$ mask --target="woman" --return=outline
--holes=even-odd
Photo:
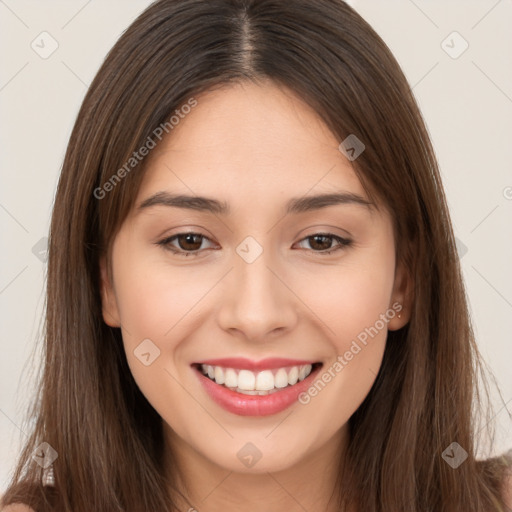
[[[70,139],[55,200],[49,245],[46,356],[33,432],[2,503],[4,510],[112,511],[239,510],[406,511],[504,511],[510,503],[507,457],[477,461],[472,406],[480,364],[470,322],[450,220],[435,158],[423,121],[405,78],[386,45],[358,14],[341,1],[161,0],[151,5],[125,32],[108,55],[86,95]]]

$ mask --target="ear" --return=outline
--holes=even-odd
[[[388,323],[388,330],[397,330],[406,325],[409,321],[411,316],[413,297],[413,281],[408,271],[403,263],[398,263],[396,268],[394,285],[389,308],[397,313]]]
[[[121,327],[120,318],[114,289],[108,275],[105,257],[101,257],[99,262],[101,279],[100,285],[100,289],[102,305],[102,312],[103,318],[106,324],[112,327]]]

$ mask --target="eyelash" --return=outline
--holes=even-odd
[[[181,257],[197,256],[201,250],[190,251],[186,251],[176,248],[171,245],[171,242],[182,236],[191,235],[196,235],[204,239],[212,241],[208,237],[196,232],[182,232],[163,239],[155,244],[163,247],[166,250],[168,250]],[[311,250],[315,253],[322,255],[327,255],[352,245],[353,241],[349,239],[338,236],[331,233],[321,233],[315,233],[304,238],[299,241],[300,242],[319,236],[333,239],[337,241],[338,245],[331,249],[320,251]]]

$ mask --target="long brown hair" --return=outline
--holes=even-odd
[[[352,164],[369,195],[385,203],[393,215],[398,260],[406,265],[414,284],[411,320],[407,326],[388,335],[383,362],[372,389],[350,420],[349,474],[339,473],[339,507],[351,503],[363,511],[499,511],[504,505],[499,493],[505,469],[504,459],[476,460],[475,393],[482,368],[474,339],[450,219],[434,152],[418,107],[404,75],[385,43],[354,10],[340,0],[161,0],[152,4],[133,22],[110,51],[87,92],[71,134],[57,190],[50,230],[43,372],[33,409],[34,425],[2,504],[25,502],[38,511],[108,512],[175,511],[177,497],[168,495],[177,478],[164,479],[162,419],[140,392],[127,365],[120,330],[104,324],[101,312],[99,257],[108,254],[113,240],[134,201],[145,167],[144,160],[130,168],[114,186],[104,186],[174,111],[200,93],[234,81],[269,79],[295,92],[316,111],[340,142],[353,133],[365,144],[365,151]],[[45,441],[59,454],[53,464],[55,487],[41,485],[42,468],[31,458],[35,448]],[[469,454],[466,460],[454,470],[441,455],[455,441]]]

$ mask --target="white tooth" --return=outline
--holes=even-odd
[[[255,390],[255,374],[248,370],[240,370],[238,377],[238,388],[242,390]]]
[[[224,384],[225,379],[224,372],[223,368],[216,366],[215,369],[214,374],[215,380],[217,384]]]
[[[258,395],[259,391],[255,390],[245,390],[238,388],[237,387],[236,391],[242,394],[251,395]]]
[[[225,379],[224,386],[232,388],[236,388],[238,384],[238,380],[236,372],[233,369],[229,368],[225,370],[225,376],[224,374]]]
[[[283,388],[287,386],[288,386],[288,375],[285,369],[284,368],[280,368],[276,373],[275,378],[274,376],[275,386],[277,388]]]
[[[278,369],[275,376],[271,370],[264,370],[256,374],[248,370],[239,370],[238,374],[234,369],[202,364],[200,369],[217,383],[236,390],[245,391],[256,391],[256,393],[246,393],[249,394],[257,394],[261,391],[261,395],[267,394],[297,383],[305,379],[312,372],[312,364],[291,367],[288,372],[283,368]]]
[[[256,379],[255,389],[261,391],[266,391],[274,388],[274,377],[271,370],[265,370],[258,373]]]
[[[297,366],[293,366],[289,371],[288,376],[288,381],[289,385],[293,385],[297,383],[299,374],[299,370]]]
[[[258,391],[258,393],[260,396],[264,396],[269,394],[269,391],[265,390],[262,390]]]

